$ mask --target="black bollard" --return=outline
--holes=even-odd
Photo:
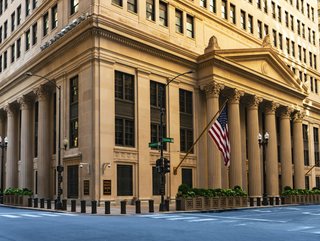
[[[28,198],[28,207],[32,207],[32,198],[30,198],[32,197]]]
[[[180,199],[176,199],[176,211],[181,211],[182,210],[181,203],[182,205],[182,200]]]
[[[110,210],[110,201],[105,201],[105,214],[110,214],[111,213]]]
[[[40,208],[44,208],[44,204],[45,200],[46,199],[42,198],[40,200]]]
[[[254,206],[254,198],[250,197],[249,202],[250,200],[250,205],[251,207]]]
[[[154,212],[154,200],[150,200],[148,201],[149,205],[149,212],[152,213]]]
[[[170,208],[170,201],[171,200],[167,199],[165,201],[165,210],[167,211],[171,211],[169,210]]]
[[[269,201],[271,206],[275,205],[274,204],[274,197],[269,197]]]
[[[281,205],[284,205],[285,203],[285,198],[283,197],[281,197]]]
[[[81,202],[81,213],[86,213],[86,201],[85,200],[81,200],[80,204]]]
[[[121,212],[119,213],[124,214],[126,214],[126,200],[121,200],[123,201],[120,201],[121,208]]]
[[[51,200],[49,199],[47,199],[47,209],[51,209]]]
[[[71,200],[71,212],[76,212],[76,200]]]
[[[92,200],[91,203],[91,212],[92,214],[96,214],[97,212],[97,201],[96,200]]]
[[[55,199],[54,202],[54,209],[57,210],[57,199]]]
[[[261,206],[261,198],[259,196],[257,199],[257,206]]]
[[[34,198],[34,208],[38,208],[38,198]]]
[[[141,201],[140,200],[136,200],[135,203],[135,210],[137,214],[140,214],[141,212]]]
[[[280,205],[280,198],[278,197],[276,197],[276,205]]]
[[[63,199],[62,202],[62,210],[67,210],[67,199]]]

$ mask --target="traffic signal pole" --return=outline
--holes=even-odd
[[[161,201],[159,209],[159,211],[165,211],[165,204],[164,200],[165,190],[165,182],[166,182],[164,166],[163,153],[164,146],[163,145],[163,133],[164,135],[163,126],[163,118],[164,112],[163,103],[164,89],[162,85],[160,85],[160,128],[160,163],[159,163],[161,168],[159,169],[161,170],[160,175],[160,187]]]

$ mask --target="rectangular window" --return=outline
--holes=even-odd
[[[187,16],[186,31],[186,35],[191,38],[194,38],[194,18],[192,16],[188,15]]]
[[[240,16],[240,22],[241,28],[245,30],[246,28],[246,13],[242,10],[241,9]]]
[[[200,0],[200,6],[206,8],[207,6],[207,2],[206,1],[208,0]]]
[[[128,11],[130,11],[136,13],[137,13],[137,0],[128,0],[127,3],[127,7]]]
[[[33,0],[32,2],[32,6],[34,10],[37,6],[37,4],[38,0]]]
[[[306,54],[306,50],[307,49],[303,48],[303,62],[306,63],[306,57],[307,59]]]
[[[12,64],[15,60],[15,44],[12,44],[11,47],[11,62]]]
[[[37,23],[35,23],[32,27],[32,45],[35,45],[37,42]]]
[[[272,16],[275,20],[276,16],[276,6],[274,2],[271,3],[272,11]]]
[[[301,35],[301,29],[300,24],[300,20],[297,20],[297,31],[298,35]]]
[[[175,11],[175,21],[176,19],[175,24],[176,32],[181,33],[183,33],[183,15],[182,11],[181,11],[177,9]]]
[[[4,39],[6,39],[8,34],[8,24],[7,19],[4,23]]]
[[[21,6],[20,4],[17,8],[17,20],[16,18],[17,22],[17,26],[19,26],[21,23]]]
[[[193,101],[192,92],[181,89],[179,91],[179,96],[180,118],[180,151],[183,152],[187,152],[191,147],[193,143]]]
[[[15,28],[15,13],[14,11],[11,15],[11,32],[13,32]]]
[[[230,5],[230,21],[234,24],[236,24],[236,9],[235,5],[231,4]]]
[[[320,188],[320,176],[316,176],[316,187],[319,188]],[[316,166],[319,167],[319,165]]]
[[[305,176],[305,189],[308,189],[309,191],[310,187],[310,183],[309,179],[310,181],[310,176]]]
[[[280,32],[278,36],[279,40],[279,46],[280,50],[283,50],[283,45],[282,40],[283,42],[282,38],[282,34]]]
[[[298,47],[298,58],[301,62],[302,58],[302,49],[300,45]]]
[[[304,149],[304,164],[305,166],[309,166],[309,157],[308,140],[308,126],[304,124],[302,126],[303,131],[303,135]]]
[[[307,16],[310,20],[310,6],[307,2]]]
[[[314,9],[315,8],[311,7],[311,16],[313,22],[314,20]]]
[[[79,110],[79,85],[78,76],[76,76],[70,79],[70,91],[69,116],[70,120],[69,121],[69,126],[70,134],[69,139],[70,137],[69,144],[70,148],[73,148],[78,147],[79,143],[78,136],[79,130],[79,124],[78,122],[79,118],[78,114]]]
[[[114,4],[122,7],[123,5],[123,1],[121,0],[112,0],[113,5]]]
[[[312,42],[314,46],[316,44],[315,31],[312,31]],[[310,40],[310,42],[311,42],[311,41]]]
[[[51,29],[55,29],[58,25],[58,8],[57,4],[55,5],[51,8]]]
[[[132,196],[133,194],[133,169],[132,165],[117,165],[117,196]]]
[[[191,188],[193,188],[193,178],[192,169],[190,168],[183,168],[181,169],[182,173],[182,184],[184,184]]]
[[[117,71],[115,73],[115,114],[116,112],[115,120],[115,124],[116,128],[115,133],[115,144],[119,146],[124,146],[135,147],[135,136],[134,117],[135,119],[134,110],[134,76],[132,75]]]
[[[265,13],[268,13],[268,7],[267,0],[263,0],[264,5],[263,8]]]
[[[25,36],[25,49],[26,51],[30,49],[30,29],[26,31]]]
[[[164,26],[168,26],[168,14],[167,3],[160,1],[159,6],[159,19],[160,25]]]
[[[302,37],[305,38],[305,25],[306,24],[302,23]]]
[[[318,84],[317,79],[314,79],[314,81],[315,93],[318,94]]]
[[[2,71],[2,55],[0,55],[0,74]]]
[[[2,15],[3,11],[3,0],[0,0],[0,15]]]
[[[291,45],[292,51],[291,52],[293,57],[295,57],[295,45],[294,41],[291,41]]]
[[[257,25],[258,29],[257,27],[258,33],[258,35],[261,40],[262,38],[262,22],[258,20]]]
[[[285,11],[285,21],[286,27],[289,27],[289,15],[287,11]]]
[[[79,0],[70,0],[70,15],[72,15],[77,12],[78,12],[79,4]]]
[[[221,3],[221,14],[222,18],[227,19],[228,15],[227,17],[227,1],[226,0],[222,0]]]
[[[248,15],[248,28],[249,32],[253,34],[253,17],[250,15]]]
[[[30,0],[25,0],[25,13],[26,17],[29,16],[30,12]]]
[[[210,0],[210,4],[209,8],[210,12],[216,13],[216,0]]]
[[[156,167],[152,167],[152,189],[153,195],[158,195],[162,194],[160,192],[160,180],[161,176],[160,173],[157,172]]]
[[[18,59],[21,55],[21,38],[19,38],[17,39],[16,50],[16,55]]]
[[[314,90],[313,79],[314,78],[310,76],[310,89],[312,93]]]
[[[291,30],[294,31],[294,19],[293,15],[290,15],[290,20]]]
[[[37,100],[34,105],[34,156],[35,158],[38,157],[38,127],[39,123],[38,119],[39,109],[39,103]]]
[[[260,10],[261,8],[261,0],[257,0],[257,6]]]
[[[147,0],[146,5],[146,17],[148,20],[155,21],[155,5],[154,0]]]
[[[282,20],[281,7],[280,6],[276,7],[278,8],[278,20],[281,24]]]
[[[5,51],[4,54],[4,61],[3,59],[4,64],[3,62],[4,68],[3,66],[4,70],[7,68],[7,60],[8,56],[7,55],[7,51]]]
[[[309,52],[309,64],[311,68],[313,64],[313,61],[311,60],[313,60],[312,56],[312,52]]]
[[[313,63],[314,67],[314,69],[317,69],[317,56],[315,55],[313,55],[314,59]]]
[[[43,36],[46,36],[48,34],[49,28],[49,15],[47,11],[43,16]]]
[[[272,31],[273,35],[273,44],[276,48],[277,46],[277,34],[276,30],[274,30]]]
[[[0,26],[0,43],[2,43],[2,30],[3,30],[2,26]]]
[[[269,29],[268,25],[264,24],[264,36],[267,36],[269,33]]]

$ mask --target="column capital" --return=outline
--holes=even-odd
[[[229,103],[235,104],[239,104],[240,100],[240,98],[244,95],[244,91],[242,91],[238,89],[233,89],[228,96],[229,100]]]
[[[224,89],[224,85],[222,84],[220,84],[216,82],[210,82],[210,83],[204,86],[204,90],[206,94],[207,99],[210,98],[219,98],[220,92],[220,91]]]
[[[273,101],[271,101],[267,103],[265,108],[266,114],[275,114],[276,109],[280,106],[279,104]]]
[[[302,124],[302,121],[305,115],[305,112],[303,111],[298,111],[294,114],[293,121],[296,122],[301,122]]]
[[[51,89],[53,89],[47,86],[49,85],[40,85],[40,86],[35,88],[33,91],[34,93],[37,97],[39,101],[46,100],[49,95]]]
[[[29,109],[31,106],[34,100],[32,97],[28,96],[22,96],[18,98],[17,102],[19,103],[21,111],[22,110]]]
[[[247,105],[249,109],[258,109],[259,105],[263,100],[263,98],[261,97],[255,96],[257,95],[253,95],[249,97],[248,100]]]
[[[294,110],[292,107],[285,106],[281,108],[280,117],[282,119],[290,119],[291,115]]]
[[[6,111],[8,116],[12,117],[17,111],[18,109],[17,104],[11,103],[9,103],[4,106],[4,110]]]

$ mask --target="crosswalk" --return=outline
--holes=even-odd
[[[0,219],[13,219],[30,218],[38,218],[51,217],[55,217],[72,216],[78,216],[77,214],[63,213],[43,213],[45,212],[37,213],[33,213],[28,212],[24,213],[0,213]]]

